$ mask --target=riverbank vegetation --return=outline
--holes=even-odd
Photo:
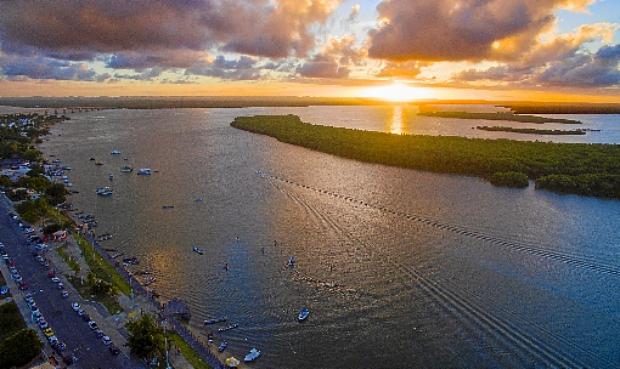
[[[184,341],[182,337],[175,333],[170,332],[166,335],[171,344],[176,347],[184,358],[191,364],[194,369],[212,369],[199,355],[199,354],[190,347],[189,344]]]
[[[90,244],[82,235],[74,233],[73,235],[81,250],[85,260],[94,276],[99,279],[109,282],[112,286],[114,292],[120,292],[127,296],[131,295],[131,289],[128,283],[115,269],[110,263],[97,253],[93,245]]]
[[[543,117],[531,115],[521,115],[510,112],[503,112],[487,113],[473,112],[451,111],[423,111],[418,114],[422,116],[448,118],[484,120],[495,120],[512,121],[526,123],[542,124],[547,123],[576,124],[583,124],[579,121],[570,119],[552,118]]]
[[[57,248],[56,249],[56,250],[59,255],[70,268],[76,274],[80,272],[80,268],[79,264],[75,258],[67,253],[67,248],[68,246],[65,242],[65,244]]]
[[[251,132],[272,136],[280,141],[339,156],[366,162],[436,172],[476,176],[489,180],[495,176],[495,183],[503,183],[497,179],[505,177],[499,173],[514,172],[536,181],[537,187],[559,192],[603,197],[620,198],[620,146],[597,144],[569,144],[500,140],[473,139],[461,137],[402,135],[317,125],[303,123],[296,115],[266,116],[238,117],[231,123],[233,127]]]
[[[495,131],[517,133],[523,134],[546,135],[585,135],[586,131],[581,129],[571,130],[555,130],[545,129],[523,128],[518,128],[503,126],[478,126],[475,128],[479,130],[490,131]]]

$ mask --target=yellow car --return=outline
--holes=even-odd
[[[46,328],[48,329],[43,330],[43,332],[47,338],[48,337],[54,336],[54,333],[52,329],[50,328]]]

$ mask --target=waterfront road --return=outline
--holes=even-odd
[[[47,275],[48,271],[35,260],[31,253],[31,247],[27,245],[26,237],[18,226],[17,222],[9,217],[10,208],[5,197],[0,194],[0,241],[4,243],[7,253],[15,260],[17,269],[29,286],[28,290],[24,292],[13,290],[15,300],[22,299],[25,293],[30,292],[41,312],[60,341],[66,343],[68,352],[73,352],[79,361],[70,367],[72,368],[95,369],[130,369],[142,367],[134,360],[130,360],[124,353],[114,356],[83,320],[71,309],[71,303],[76,301],[83,305],[84,301],[73,293],[68,299],[61,298],[61,292]]]

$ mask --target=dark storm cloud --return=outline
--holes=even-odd
[[[577,54],[570,58],[556,62],[550,65],[537,79],[541,82],[548,84],[568,86],[593,87],[603,87],[616,86],[620,84],[620,72],[619,68],[620,58],[620,45],[606,46],[602,48],[595,54]]]
[[[324,22],[337,4],[336,0],[299,1],[295,0],[280,0],[273,2],[266,0],[226,0],[188,0],[178,1],[144,0],[123,1],[117,0],[68,0],[46,1],[23,0],[3,2],[0,17],[0,34],[3,50],[7,53],[23,54],[35,52],[63,59],[80,60],[92,59],[98,54],[116,54],[108,65],[121,67],[136,65],[140,67],[166,66],[167,60],[158,56],[174,57],[173,52],[179,52],[172,66],[185,66],[196,60],[199,53],[214,45],[220,45],[226,50],[257,56],[282,57],[292,54],[303,55],[314,45],[314,38],[308,29],[314,24]],[[146,55],[142,58],[127,53],[140,53]]]
[[[76,63],[44,57],[26,57],[16,56],[8,57],[4,56],[0,61],[0,69],[5,76],[9,79],[19,79],[23,78],[40,79],[67,80],[84,80],[91,81],[105,79],[108,75],[99,75],[93,70],[83,63]]]
[[[255,80],[261,78],[261,67],[257,65],[257,61],[254,59],[246,56],[242,56],[237,59],[227,59],[223,56],[218,56],[214,61],[206,63],[198,64],[186,69],[186,75],[200,75],[232,80]]]
[[[540,0],[536,1],[518,0],[383,0],[377,8],[382,24],[369,33],[369,53],[371,57],[396,61],[413,60],[439,61],[472,60],[487,58],[510,58],[527,48],[538,34],[550,26],[554,20],[553,12],[557,7],[570,5],[582,7],[588,5],[592,0]],[[510,43],[510,48],[493,48],[494,42],[504,40]]]

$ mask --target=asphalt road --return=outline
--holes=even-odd
[[[23,300],[24,294],[30,292],[41,312],[55,333],[56,337],[67,345],[67,351],[73,352],[79,359],[71,368],[96,369],[126,369],[143,367],[138,363],[131,360],[121,352],[118,356],[113,356],[108,349],[82,319],[71,308],[71,303],[76,301],[82,305],[86,302],[74,293],[67,299],[61,298],[61,292],[47,275],[48,271],[35,260],[31,253],[31,248],[27,245],[26,238],[19,228],[17,222],[8,216],[9,209],[4,198],[0,198],[0,239],[5,245],[5,250],[16,262],[16,267],[18,271],[29,286],[28,291],[12,291],[15,300]],[[66,286],[66,280],[61,278]]]

